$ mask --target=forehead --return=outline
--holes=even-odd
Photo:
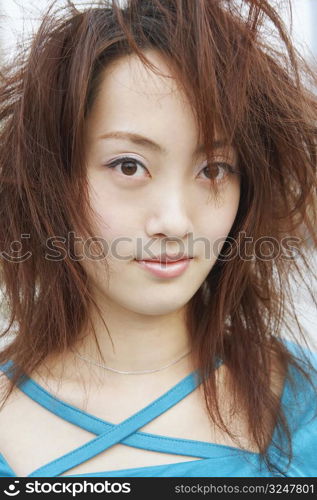
[[[168,60],[157,50],[152,49],[143,52],[149,62],[155,66],[153,70],[142,62],[136,54],[133,54],[120,57],[111,63],[104,72],[104,80],[111,78],[116,80],[121,86],[128,82],[130,90],[143,95],[150,96],[163,96],[174,92],[178,93],[180,92],[177,81]]]
[[[181,90],[167,63],[159,53],[152,51],[147,51],[146,56],[165,76],[158,75],[142,63],[136,55],[131,55],[122,57],[113,62],[104,70],[90,114],[88,118],[92,116],[95,120],[111,121],[113,126],[113,121],[128,120],[131,124],[146,121],[148,130],[153,127],[173,120],[174,125],[193,127],[197,126],[189,103],[185,95]]]
[[[167,60],[157,51],[146,51],[146,56],[161,74],[157,74],[148,67],[135,55],[124,56],[111,63],[103,72],[94,102],[87,120],[87,140],[113,135],[122,140],[125,132],[134,134],[134,139],[139,135],[139,145],[145,144],[141,137],[145,137],[157,145],[152,150],[166,155],[170,151],[185,154],[203,154],[204,150],[197,122],[187,97],[181,88]],[[222,140],[220,134],[216,132],[216,136],[211,142],[221,148]],[[228,152],[235,155],[231,148]],[[113,133],[121,130],[121,134]]]

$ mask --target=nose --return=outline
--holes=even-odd
[[[193,226],[191,221],[188,200],[185,200],[186,195],[180,188],[171,190],[165,188],[162,195],[153,200],[152,205],[149,211],[146,221],[146,232],[149,237],[156,237],[161,236],[165,237],[182,239],[189,233],[193,231]]]

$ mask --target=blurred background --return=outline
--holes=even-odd
[[[32,33],[37,29],[42,12],[46,10],[51,2],[46,0],[0,0],[0,52],[1,60],[14,57],[17,42]],[[301,55],[302,55],[317,67],[317,0],[290,0],[291,12],[288,7],[288,0],[276,0],[269,3],[277,7],[290,32],[292,38]],[[311,299],[303,290],[295,286],[293,292],[295,296],[300,320],[307,333],[309,339],[317,351],[317,311]],[[82,0],[73,0],[76,6],[89,3]],[[0,312],[0,325],[5,321],[4,314]],[[57,0],[56,5],[64,5],[65,2]],[[317,297],[317,283],[314,284]]]

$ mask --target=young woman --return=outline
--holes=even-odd
[[[1,106],[1,228],[2,282],[10,318],[2,337],[1,363],[0,470],[2,476],[316,476],[317,433],[317,359],[298,320],[289,287],[314,276],[309,256],[316,247],[316,131],[317,99],[311,90],[315,76],[293,47],[278,14],[267,1],[230,2],[214,0],[130,0],[123,6],[114,1],[99,3],[82,11],[71,5],[47,13],[30,46],[8,67],[2,69]],[[284,46],[273,44],[274,28]]]

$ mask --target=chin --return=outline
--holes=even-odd
[[[187,303],[187,301],[178,301],[172,302],[171,300],[162,302],[162,298],[158,298],[155,302],[153,296],[150,302],[145,302],[144,298],[140,298],[140,302],[137,304],[125,304],[123,307],[128,310],[137,314],[152,316],[159,316],[166,315],[174,313],[178,310],[183,308]]]

